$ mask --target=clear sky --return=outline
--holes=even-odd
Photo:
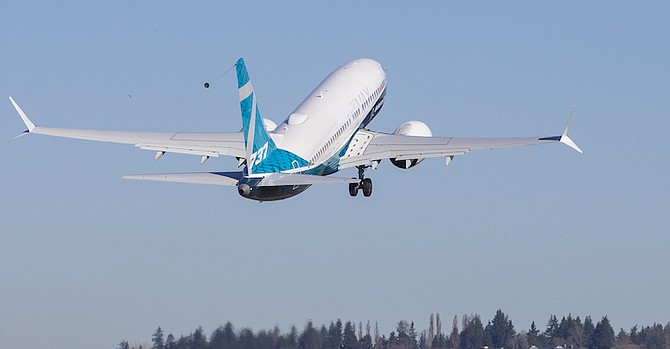
[[[437,2],[433,3],[345,2],[307,5],[289,2],[255,5],[220,2],[55,2],[5,1],[0,12],[0,249],[0,348],[66,347],[71,348],[114,347],[121,339],[143,343],[159,325],[168,333],[188,334],[201,324],[207,334],[226,322],[255,329],[302,327],[309,318],[319,325],[335,320],[376,321],[387,335],[402,318],[425,329],[431,312],[438,312],[447,326],[454,315],[479,312],[486,321],[500,308],[509,315],[517,330],[526,330],[534,319],[542,330],[550,314],[609,317],[614,328],[670,322],[670,246],[668,136],[670,129],[670,5],[666,2]],[[6,98],[11,94],[36,123],[45,126],[151,131],[237,131],[241,127],[234,72],[214,80],[240,57],[245,57],[263,115],[280,122],[328,73],[349,59],[372,56],[388,70],[387,104],[369,127],[388,132],[406,120],[421,119],[442,136],[548,136],[560,134],[572,105],[577,105],[570,135],[584,151],[583,156],[560,144],[474,153],[456,159],[446,169],[441,159],[427,160],[412,170],[399,170],[387,162],[368,174],[376,184],[372,198],[350,198],[346,186],[319,186],[287,201],[261,204],[241,198],[233,188],[121,180],[124,174],[234,169],[236,161],[219,157],[199,166],[199,158],[168,154],[156,163],[153,153],[126,146],[33,136],[10,140],[26,128]]]

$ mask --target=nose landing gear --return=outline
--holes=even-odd
[[[356,196],[358,193],[358,189],[362,189],[364,197],[370,197],[372,193],[372,182],[370,178],[365,178],[364,173],[365,169],[369,166],[357,166],[358,170],[359,183],[349,183],[349,192],[352,197]]]

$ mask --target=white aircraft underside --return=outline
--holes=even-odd
[[[567,135],[571,115],[561,136],[509,138],[471,138],[433,137],[429,128],[421,121],[410,121],[403,124],[393,133],[382,133],[365,129],[383,106],[386,90],[386,76],[381,65],[372,59],[363,58],[347,62],[324,79],[284,121],[276,127],[272,121],[262,118],[257,103],[255,94],[243,59],[238,60],[236,65],[243,130],[238,132],[135,132],[55,128],[36,126],[10,96],[9,99],[29,129],[23,133],[30,133],[85,140],[131,144],[141,149],[155,151],[157,160],[166,153],[173,153],[200,156],[202,164],[211,157],[230,156],[237,158],[242,169],[237,171],[131,175],[123,177],[129,179],[235,186],[243,197],[260,201],[280,200],[297,195],[313,184],[336,183],[348,183],[351,196],[356,196],[360,189],[366,197],[372,193],[372,181],[364,176],[365,169],[377,166],[382,159],[389,159],[396,167],[411,168],[426,158],[443,157],[448,165],[455,156],[475,150],[514,147],[558,142],[566,144],[581,153],[580,149]],[[339,178],[327,176],[350,166],[358,168],[358,178]]]

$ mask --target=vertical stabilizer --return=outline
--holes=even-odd
[[[277,149],[275,144],[266,129],[260,112],[258,108],[256,97],[243,58],[240,58],[236,63],[236,68],[243,128],[245,142],[247,166],[248,176],[262,171],[256,171],[261,163],[268,158],[268,155]]]

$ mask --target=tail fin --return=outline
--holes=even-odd
[[[266,129],[258,107],[256,98],[243,58],[240,58],[236,63],[236,68],[238,85],[246,152],[247,168],[248,176],[258,172],[257,167],[267,158],[269,154],[278,149]]]

